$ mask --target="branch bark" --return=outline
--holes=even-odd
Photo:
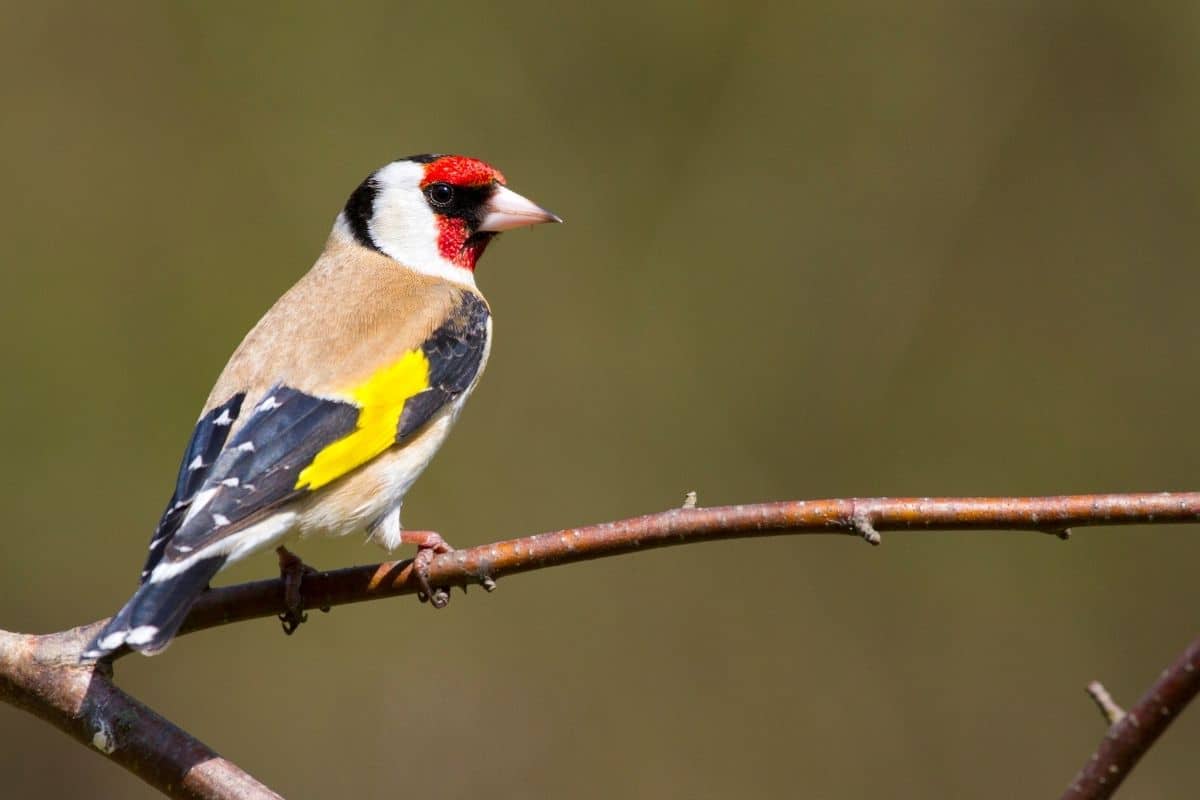
[[[280,796],[214,751],[111,683],[110,665],[78,664],[79,654],[89,640],[87,633],[94,625],[46,636],[24,635],[0,631],[0,698],[45,720],[79,742],[110,759],[172,798],[281,800]]]
[[[800,534],[845,534],[878,544],[882,531],[1019,530],[1046,532],[1065,539],[1075,527],[1141,524],[1194,523],[1200,520],[1199,492],[992,498],[883,498],[795,501],[698,509],[690,498],[683,508],[609,523],[562,530],[487,544],[437,556],[430,565],[429,580],[435,586],[495,585],[495,579],[532,570],[654,548],[714,540]],[[62,632],[38,636],[0,632],[0,700],[31,711],[174,798],[272,798],[278,796],[246,773],[111,684],[111,663],[78,664],[78,654],[105,620]],[[419,592],[410,559],[305,575],[300,592],[303,609],[322,608]],[[197,601],[179,635],[245,620],[276,615],[285,610],[283,582],[266,580],[209,590]],[[1136,756],[1114,760],[1124,775],[1170,720],[1154,720],[1155,725],[1135,726],[1121,734],[1141,744]],[[1073,799],[1109,797],[1078,778],[1071,788]],[[1170,718],[1178,714],[1196,689],[1189,695],[1172,695]],[[1136,710],[1114,728],[1127,724]]]

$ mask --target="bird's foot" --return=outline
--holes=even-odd
[[[455,550],[438,533],[431,531],[402,531],[400,538],[401,543],[417,545],[418,549],[413,561],[413,570],[421,589],[418,593],[418,599],[422,602],[428,601],[435,608],[444,608],[450,601],[449,589],[443,587],[433,588],[429,581],[429,568],[435,556]]]
[[[303,599],[301,593],[301,584],[304,576],[316,574],[317,570],[305,564],[300,558],[285,547],[281,546],[276,549],[278,557],[281,579],[284,585],[284,611],[277,616],[286,635],[292,635],[301,624],[307,621],[307,615],[303,610]],[[322,607],[320,611],[329,612],[329,607]]]

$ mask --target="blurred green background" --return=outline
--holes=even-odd
[[[55,630],[112,613],[130,592],[196,413],[229,352],[268,305],[312,263],[345,196],[374,167],[408,152],[464,152],[498,164],[514,188],[562,214],[567,225],[505,235],[478,270],[497,317],[491,368],[447,446],[406,503],[406,522],[466,544],[673,507],[693,488],[703,504],[846,495],[1046,493],[1197,488],[1197,252],[1200,247],[1200,8],[1194,3],[641,3],[580,4],[5,3],[0,38],[3,255],[0,501],[0,628]],[[1093,677],[1132,701],[1196,632],[1196,528],[1082,531],[1068,544],[1030,534],[887,534],[882,549],[839,537],[746,541],[658,551],[513,578],[436,613],[408,599],[337,609],[285,639],[274,620],[238,625],[183,639],[160,658],[121,661],[119,683],[289,797],[1055,797],[1097,742],[1104,726],[1081,689]],[[0,706],[0,777],[22,797],[150,797],[145,785],[28,715]],[[1177,798],[1200,790],[1200,709],[1191,709],[1126,784],[1130,798]],[[298,552],[322,568],[380,560],[383,552],[355,540],[303,544]],[[232,582],[274,574],[274,556],[261,555],[223,576]]]

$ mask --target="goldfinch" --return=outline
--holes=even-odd
[[[210,393],[184,454],[173,495],[153,535],[138,590],[86,648],[84,659],[102,658],[123,646],[151,655],[168,646],[196,598],[222,568],[295,535],[365,533],[390,550],[405,542],[418,545],[418,568],[449,548],[437,533],[404,531],[399,518],[403,498],[444,440],[487,364],[492,330],[490,308],[473,279],[477,260],[498,232],[561,219],[507,188],[502,173],[480,160],[452,155],[417,155],[395,161],[374,172],[351,193],[315,265],[260,320],[235,351]]]

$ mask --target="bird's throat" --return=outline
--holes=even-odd
[[[438,249],[441,256],[455,265],[474,271],[478,260],[495,234],[490,232],[477,232],[471,235],[466,221],[458,217],[440,216],[437,218],[438,230]]]

